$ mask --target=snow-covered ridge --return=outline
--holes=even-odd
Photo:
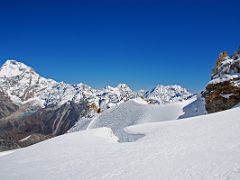
[[[156,103],[160,104],[181,101],[190,97],[192,95],[186,89],[179,86],[163,86],[159,85],[152,90],[140,95],[139,93],[133,91],[128,85],[124,84],[120,84],[116,87],[108,86],[102,89],[94,89],[89,86],[82,83],[78,84],[69,84],[62,82],[57,82],[51,79],[47,79],[43,77],[38,74],[30,67],[20,62],[13,60],[7,60],[2,66],[0,70],[0,89],[8,94],[8,95],[14,103],[20,104],[24,104],[29,103],[38,105],[42,107],[53,104],[56,105],[61,105],[69,101],[79,102],[83,99],[87,99],[94,109],[97,110],[102,111],[116,105],[121,102],[128,101],[129,99],[133,99],[140,96],[147,101],[152,103]]]

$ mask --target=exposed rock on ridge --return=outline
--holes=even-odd
[[[215,65],[215,66],[212,72],[211,77],[212,80],[208,83],[203,95],[205,97],[206,105],[206,110],[210,113],[216,112],[232,108],[234,106],[240,102],[240,49],[238,49],[232,56],[228,56],[226,52],[220,53]]]

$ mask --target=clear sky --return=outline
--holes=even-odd
[[[116,85],[121,82],[127,83],[135,90],[143,88],[148,89],[158,84],[179,84],[194,92],[202,90],[210,77],[210,72],[217,56],[220,51],[227,50],[230,54],[240,46],[240,0],[220,0],[163,1],[151,0],[86,0],[82,1],[62,0],[28,0],[13,0],[5,1],[1,0],[0,9],[0,64],[7,59],[15,59],[32,66],[40,75],[60,81],[75,83],[81,82],[86,83],[93,87],[98,88],[108,85]]]

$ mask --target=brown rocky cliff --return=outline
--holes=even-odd
[[[210,113],[216,112],[229,109],[236,105],[236,104],[240,103],[240,49],[238,49],[234,54],[233,56],[229,57],[226,52],[224,52],[220,53],[218,58],[217,59],[211,75],[211,80],[206,87],[205,92],[204,90],[203,95],[205,98],[206,106],[206,110]]]

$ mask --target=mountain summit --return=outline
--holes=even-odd
[[[30,73],[28,74],[36,75],[36,74],[33,69],[29,67],[22,63],[15,60],[7,60],[2,66],[0,70],[0,77],[4,77],[9,78],[13,77],[20,76],[25,73],[26,74]]]

